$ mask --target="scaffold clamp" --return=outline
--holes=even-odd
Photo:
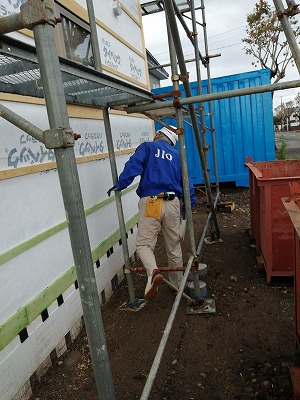
[[[29,1],[21,5],[20,10],[20,14],[23,22],[27,29],[32,29],[35,25],[47,23],[54,26],[56,23],[61,21],[61,18],[55,18],[53,11],[53,9],[40,0],[29,0]]]
[[[189,74],[188,72],[184,75],[185,74],[180,74],[180,78],[181,82],[185,83],[189,81]]]
[[[75,142],[75,138],[81,137],[79,136],[81,135],[74,134],[72,129],[70,128],[65,128],[61,127],[61,128],[50,129],[43,132],[43,141],[45,145],[45,147],[49,149],[64,148],[70,147],[74,146]]]

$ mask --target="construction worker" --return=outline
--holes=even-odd
[[[178,135],[168,128],[164,127],[156,132],[153,142],[145,142],[138,146],[135,152],[126,163],[118,181],[107,193],[109,197],[112,191],[123,190],[131,184],[135,177],[141,176],[136,192],[139,197],[139,209],[138,230],[136,240],[136,250],[147,272],[148,279],[145,291],[145,299],[149,300],[154,298],[164,278],[157,267],[154,251],[160,229],[164,237],[169,267],[183,267],[183,261],[180,240],[180,230],[181,212],[185,208],[180,206],[183,198],[183,186],[179,151],[174,148],[178,139]],[[175,287],[179,288],[183,276],[182,271],[168,271],[168,279]],[[192,208],[196,203],[194,186],[189,182],[191,204]],[[175,130],[175,127],[169,127]]]

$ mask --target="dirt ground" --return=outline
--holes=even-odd
[[[293,282],[282,278],[267,286],[265,272],[258,271],[256,264],[256,249],[250,241],[249,189],[237,188],[233,185],[222,185],[221,190],[221,200],[235,203],[235,208],[231,213],[218,211],[217,216],[223,242],[204,245],[199,261],[208,265],[208,274],[200,278],[207,284],[208,298],[215,300],[216,313],[187,314],[187,301],[182,297],[176,316],[149,398],[151,400],[234,400],[243,399],[287,400],[294,399],[289,369],[291,365],[300,365],[299,353],[296,354],[293,288]],[[125,311],[120,307],[128,298],[126,280],[123,280],[112,297],[102,308],[103,321],[117,400],[132,400],[140,398],[175,299],[174,295],[164,282],[160,288],[157,298],[148,303],[139,312]],[[31,400],[98,400],[86,336],[84,330],[70,350],[56,363],[36,386]],[[207,215],[205,196],[197,187],[197,205],[193,213],[196,245],[198,245]],[[146,279],[144,271],[139,271],[133,277],[137,297],[142,297]],[[156,251],[159,266],[166,265],[163,241],[159,239]],[[183,242],[185,262],[189,258],[187,243]],[[136,266],[141,266],[137,260]]]

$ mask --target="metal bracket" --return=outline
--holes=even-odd
[[[224,241],[220,238],[216,238],[216,239],[210,237],[206,237],[204,240],[205,243],[209,245],[217,243],[221,243]]]
[[[72,129],[70,128],[64,128],[59,128],[51,129],[43,131],[43,141],[45,145],[45,147],[49,149],[64,148],[70,147],[74,146],[75,142],[75,136]],[[76,135],[76,138],[80,137],[80,135]]]

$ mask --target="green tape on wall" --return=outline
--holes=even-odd
[[[77,279],[75,266],[71,266],[67,271],[29,302],[19,309],[19,310],[0,326],[0,350],[7,346],[19,333],[23,329],[29,325],[33,321],[48,307],[57,299],[59,295],[66,291]],[[67,222],[65,221],[27,241],[0,255],[0,265],[6,262],[60,231],[67,228]],[[99,259],[114,245],[120,240],[121,236],[120,229],[119,228],[92,250],[93,264]],[[110,202],[114,200],[113,196],[92,207],[85,212],[86,215],[90,215]],[[137,224],[139,214],[135,214],[131,219],[126,222],[125,226],[127,232]],[[123,191],[122,194],[134,189],[138,185],[134,185]]]

